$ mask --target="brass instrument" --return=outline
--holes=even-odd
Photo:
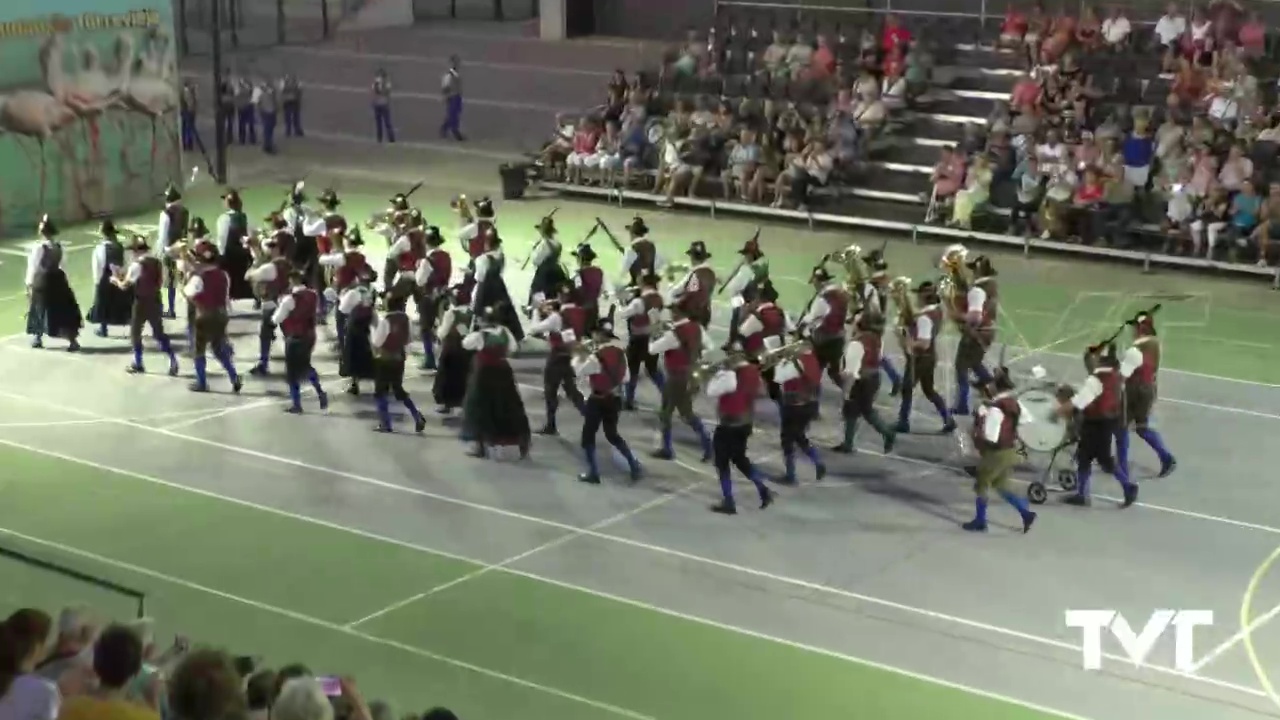
[[[863,250],[857,245],[851,245],[846,248],[829,254],[823,258],[823,266],[830,262],[839,263],[845,274],[845,289],[851,293],[856,295],[862,284],[868,280],[871,274],[863,257]]]
[[[939,265],[942,275],[938,280],[939,295],[942,299],[950,314],[955,315],[962,306],[962,301],[969,288],[971,280],[965,263],[968,256],[968,249],[962,245],[956,244],[948,247],[944,253]]]
[[[673,262],[666,265],[663,269],[663,280],[668,283],[673,283],[684,277],[691,270],[691,266],[686,263]]]
[[[704,362],[695,367],[690,374],[690,393],[698,393],[704,385],[706,381],[722,370],[727,370],[733,367],[743,359],[740,353],[729,353],[723,358],[714,362]]]
[[[909,330],[915,322],[918,312],[911,295],[912,279],[903,275],[892,279],[889,288],[889,294],[896,310],[896,324],[894,333],[905,356],[910,357],[908,344]]]
[[[374,213],[370,217],[365,224],[365,228],[369,230],[379,230],[386,226],[390,225],[395,211],[389,207],[388,209]]]
[[[759,358],[759,364],[762,371],[772,369],[786,362],[790,362],[797,359],[811,348],[809,341],[801,339],[787,344],[761,354]]]
[[[467,198],[464,194],[457,196],[450,201],[450,208],[458,213],[460,219],[467,224],[474,223],[475,219],[473,211]]]

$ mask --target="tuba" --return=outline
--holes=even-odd
[[[896,313],[896,323],[894,335],[898,338],[900,344],[905,354],[908,349],[906,345],[907,334],[914,323],[918,312],[911,294],[912,279],[903,275],[892,279],[889,288],[889,295],[893,302]]]
[[[845,274],[845,289],[853,296],[859,295],[859,289],[870,278],[870,272],[862,256],[864,251],[857,245],[851,245],[846,248],[829,254],[823,258],[823,265],[829,262],[839,263]]]
[[[964,297],[968,290],[970,282],[965,264],[968,256],[968,249],[962,245],[956,244],[948,247],[944,253],[939,264],[939,269],[943,272],[938,282],[939,294],[947,308],[952,312],[958,312],[963,306]]]
[[[463,224],[470,224],[475,222],[475,218],[470,203],[465,195],[463,194],[457,196],[450,201],[450,209],[456,211],[460,219]]]

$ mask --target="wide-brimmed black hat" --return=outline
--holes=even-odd
[[[440,227],[431,225],[433,226],[427,226],[424,230],[425,243],[431,247],[440,247],[445,241],[442,235]]]
[[[599,319],[591,332],[595,335],[601,335],[613,339],[617,339],[615,332],[615,324],[614,317],[616,309],[616,305],[610,307],[609,313]]]
[[[996,275],[996,271],[989,258],[982,254],[978,254],[966,259],[965,266],[984,277],[988,277]]]
[[[174,183],[170,182],[166,187],[162,194],[162,196],[167,203],[176,202],[182,198],[182,194]]]
[[[704,261],[710,259],[712,256],[703,241],[694,241],[686,252],[686,256],[698,261]]]
[[[242,199],[238,190],[230,188],[227,188],[220,197],[230,209],[238,211],[242,209]]]
[[[554,220],[550,215],[542,218],[536,226],[535,226],[538,231],[545,236],[555,236],[557,233],[557,229]]]
[[[635,216],[627,227],[629,233],[636,237],[641,237],[645,236],[649,233],[649,229],[647,225],[641,217],[639,215]]]
[[[584,262],[593,262],[598,256],[590,244],[586,243],[582,243],[575,249],[574,254],[575,257]]]
[[[48,214],[43,214],[38,224],[37,232],[44,237],[54,237],[60,233],[56,225]]]
[[[391,209],[398,211],[407,211],[409,208],[408,197],[404,194],[397,194],[390,199]]]
[[[134,234],[130,242],[129,249],[134,252],[145,253],[150,252],[150,247],[149,243],[144,235],[140,235]]]
[[[306,196],[304,191],[305,187],[305,181],[298,181],[290,188],[289,197],[289,201],[293,204],[300,204],[306,201]]]
[[[873,276],[882,276],[888,273],[889,267],[888,263],[883,258],[879,258],[869,263],[868,264]]]
[[[354,247],[363,245],[364,241],[361,233],[358,227],[352,227],[344,237],[344,245]]]
[[[118,235],[118,230],[114,222],[110,217],[102,220],[99,230],[99,234],[104,237],[110,238]]]
[[[745,242],[740,249],[738,254],[743,255],[754,255],[759,256],[763,254],[760,247],[758,239],[753,238]]]
[[[333,209],[337,207],[341,204],[341,201],[333,189],[325,189],[321,194],[317,200],[320,205],[328,209]]]
[[[831,274],[822,266],[816,266],[813,270],[810,277],[810,282],[820,282],[825,283],[830,282],[833,278]]]
[[[494,208],[491,200],[487,197],[482,197],[474,203],[474,211],[477,219],[493,219],[495,216]]]
[[[190,222],[188,233],[191,237],[197,239],[207,237],[210,233],[209,229],[202,218],[198,217],[193,217]]]

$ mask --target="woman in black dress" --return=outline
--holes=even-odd
[[[358,396],[360,380],[374,380],[374,361],[371,343],[371,334],[374,323],[376,294],[372,288],[378,273],[367,266],[357,279],[356,284],[345,291],[339,299],[338,310],[345,322],[339,361],[339,375],[350,380],[346,392]]]

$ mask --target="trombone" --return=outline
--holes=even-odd
[[[800,339],[761,354],[758,361],[762,371],[773,369],[784,363],[794,361],[811,348],[810,343],[806,340]]]

